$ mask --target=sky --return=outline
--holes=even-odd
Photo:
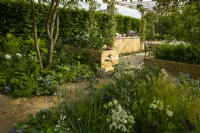
[[[116,7],[118,10],[119,14],[123,14],[122,15],[133,17],[136,18],[141,18],[141,14],[137,11],[139,10],[136,10],[136,7],[138,3],[138,0],[133,0],[133,4],[131,5],[133,5],[135,9],[131,9],[123,6],[116,5]],[[142,3],[145,8],[153,8],[151,7],[155,5],[156,4],[151,1],[153,0],[143,0],[143,2]],[[103,3],[102,0],[97,0],[97,3],[98,1],[101,5],[100,9],[98,10],[103,10],[107,9],[107,4]],[[81,5],[83,7],[81,8],[88,9],[88,5],[86,5],[82,3]],[[122,0],[117,0],[118,2],[122,2]],[[127,0],[127,2],[131,2],[128,0]]]
[[[132,3],[134,4],[132,4],[135,9],[131,9],[123,6],[116,5],[116,7],[120,15],[121,14],[127,16],[128,16],[136,18],[141,18],[141,14],[136,9],[137,3],[138,5],[138,0],[131,0],[133,1]],[[151,1],[153,0],[143,0],[143,2],[142,3],[145,8],[153,8],[151,7],[156,4],[153,2]],[[101,5],[99,9],[100,10],[106,10],[107,8],[107,4],[106,4],[102,2],[104,0],[97,0],[97,3],[98,1]],[[88,4],[80,3],[81,4],[81,8],[88,9]],[[122,2],[122,0],[121,0],[117,0],[115,1]],[[126,1],[130,3],[130,0],[128,0]],[[36,0],[35,0],[36,2],[38,1]]]

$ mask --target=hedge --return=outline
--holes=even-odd
[[[171,61],[186,63],[191,64],[195,64],[200,65],[200,46],[198,45],[181,44],[175,45],[171,45],[167,43],[162,45],[159,47],[155,47],[157,48],[153,49],[153,53],[155,57],[155,59],[159,59]]]
[[[14,34],[16,36],[29,37],[33,34],[32,29],[32,24],[31,7],[30,3],[22,1],[0,1],[0,10],[1,8],[0,17],[0,33],[3,37],[4,36],[8,33]],[[60,37],[67,37],[76,35],[82,32],[86,31],[86,21],[88,17],[88,11],[81,9],[75,9],[77,10],[70,9],[66,9],[66,8],[60,10]],[[116,15],[117,29],[115,30],[119,33],[126,33],[126,31],[131,29],[134,30],[139,31],[140,21],[139,19],[134,18],[120,15]],[[38,29],[38,34],[40,38],[44,38],[45,36],[45,17],[47,12],[48,6],[46,5],[42,5],[42,8],[40,5],[36,4],[37,25]],[[108,14],[101,12],[96,12],[95,15],[98,25],[98,29],[99,33],[104,34],[105,30],[105,28],[110,28],[107,26],[107,22],[110,16]]]

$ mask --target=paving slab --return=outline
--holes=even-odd
[[[139,53],[131,55],[121,56],[119,59],[119,63],[122,64],[128,65],[127,64],[131,66],[134,65],[139,65],[143,63],[145,53]]]
[[[0,105],[0,111],[6,111],[4,110],[8,111],[12,110],[17,104],[19,104],[21,99],[19,98],[14,98],[10,96],[0,95],[0,102],[1,100]]]
[[[25,117],[23,116],[18,115],[20,116],[18,116],[14,114],[8,114],[10,115],[5,115],[0,117],[0,133],[8,133],[11,128],[15,126],[18,122],[25,120]]]

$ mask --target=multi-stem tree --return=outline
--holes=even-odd
[[[73,5],[73,3],[77,4],[77,0],[70,0],[72,1],[64,0],[43,0],[43,1],[48,3],[50,6],[48,9],[48,13],[46,17],[46,22],[45,26],[47,42],[47,62],[46,67],[51,68],[53,59],[53,52],[59,33],[59,8],[61,4],[63,7],[63,8],[67,6],[69,3],[69,5]],[[38,59],[40,63],[41,68],[43,68],[43,66],[42,62],[38,45],[37,40],[37,27],[36,23],[35,8],[35,2],[34,0],[30,0],[32,7],[32,16],[33,20],[34,38],[34,42],[36,49]],[[43,3],[41,1],[41,0],[38,0],[39,4]]]

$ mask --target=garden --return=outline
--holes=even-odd
[[[174,1],[170,3],[157,0],[156,6],[153,11],[145,9],[141,3],[137,7],[141,14],[141,19],[138,19],[115,14],[115,8],[117,2],[111,2],[107,1],[111,10],[107,14],[96,10],[99,4],[93,1],[89,1],[89,10],[78,9],[76,1],[67,3],[64,7],[59,7],[60,1],[56,0],[46,4],[40,1],[36,3],[32,0],[28,1],[24,0],[1,0],[0,5],[1,8],[0,17],[0,91],[1,95],[16,97],[30,97],[42,96],[55,97],[57,99],[51,108],[42,110],[35,115],[29,115],[26,120],[18,123],[7,132],[16,133],[111,133],[135,132],[154,133],[159,133],[200,132],[200,98],[199,75],[194,76],[183,69],[183,71],[177,67],[176,74],[172,73],[174,70],[165,68],[154,61],[150,62],[144,60],[145,64],[138,66],[130,66],[131,64],[123,64],[120,62],[113,65],[114,70],[108,74],[101,67],[100,61],[94,60],[90,62],[90,56],[87,51],[73,51],[71,47],[77,47],[80,49],[90,49],[96,51],[104,51],[113,46],[115,39],[115,33],[123,34],[128,30],[133,29],[137,31],[141,37],[141,43],[147,40],[165,40],[165,43],[153,49],[151,58],[155,60],[160,60],[195,65],[196,73],[200,73],[198,67],[200,63],[200,38],[199,34],[200,30],[200,2],[182,1],[182,3],[178,3]],[[88,84],[87,88],[82,92],[76,97],[71,98],[69,90],[65,86],[66,83],[74,83],[78,84],[83,82]],[[101,78],[106,78],[110,81],[105,85],[94,85]],[[174,40],[184,42],[176,44]],[[107,60],[113,63],[109,55]],[[173,68],[169,64],[167,68]]]

